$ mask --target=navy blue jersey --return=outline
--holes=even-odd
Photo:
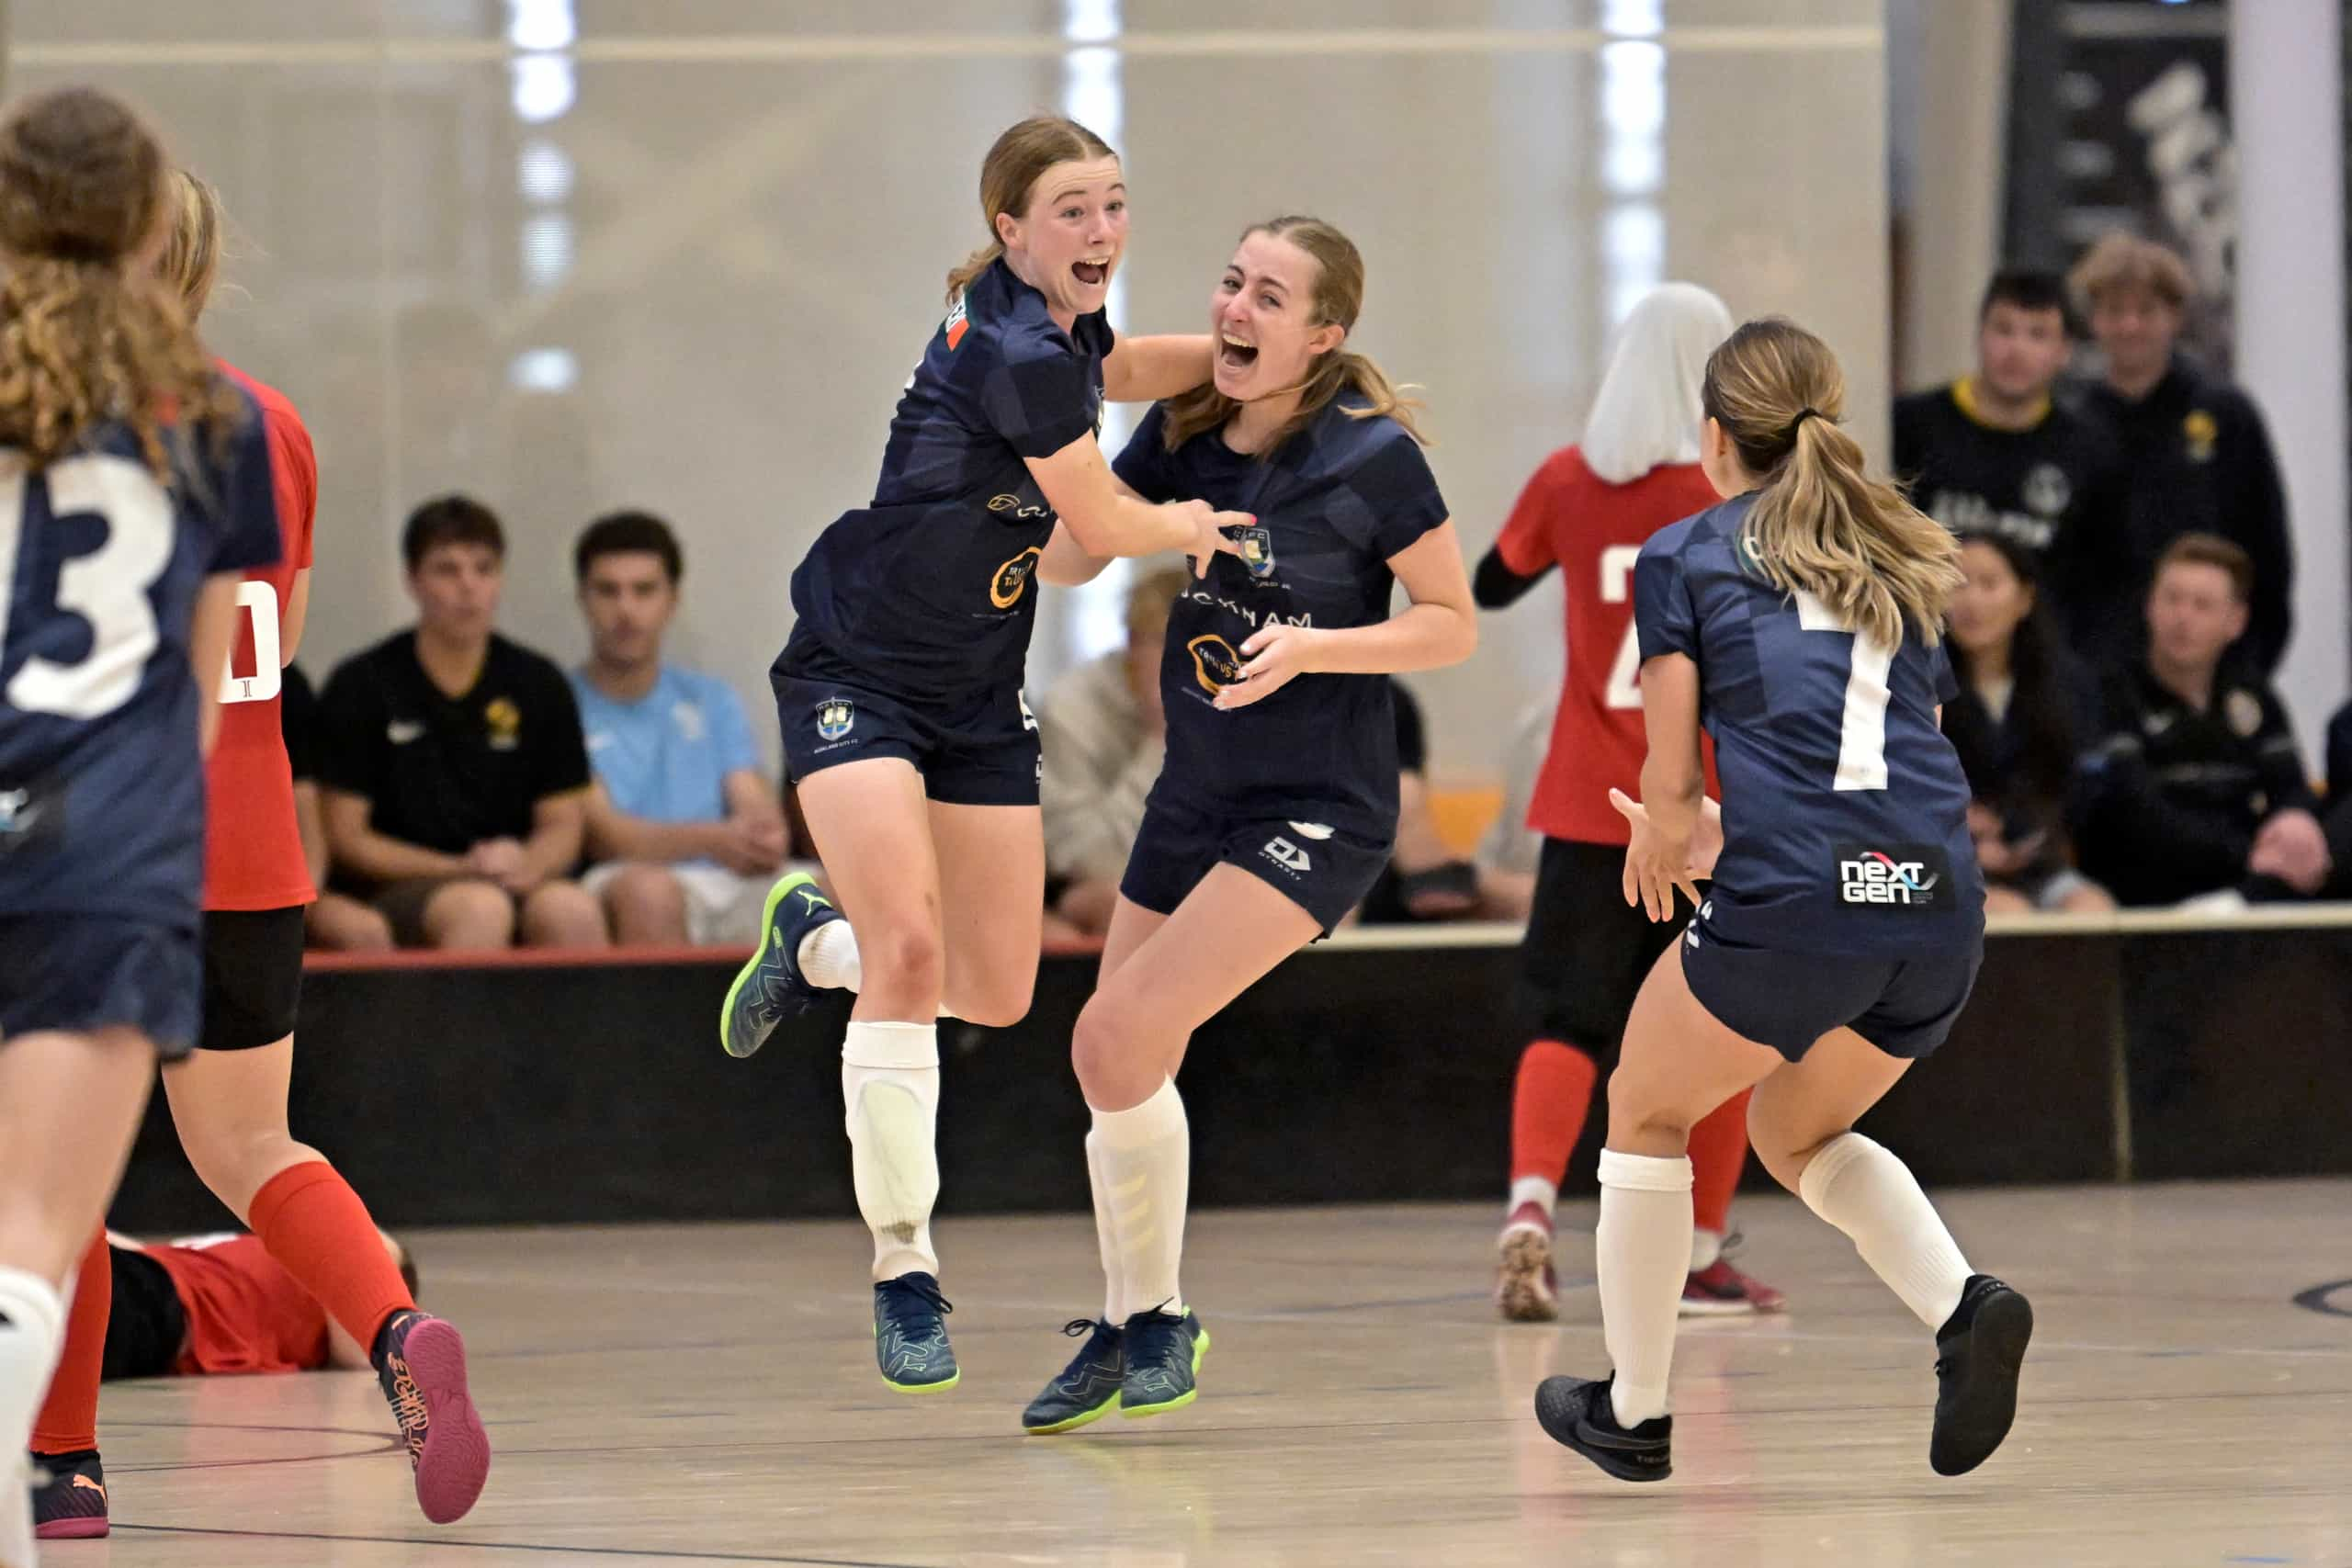
[[[155,480],[129,429],[105,426],[77,453],[36,474],[0,472],[0,916],[39,912],[123,916],[191,929],[198,924],[203,867],[204,788],[198,749],[198,690],[189,664],[195,601],[209,575],[274,564],[281,549],[266,438],[257,408],[240,391],[246,411],[222,458],[205,434],[181,434],[180,474],[169,489]]]
[[[1191,582],[1172,605],[1160,675],[1168,732],[1166,761],[1157,788],[1190,802],[1242,806],[1264,816],[1290,815],[1385,841],[1393,836],[1397,813],[1398,761],[1389,676],[1307,673],[1243,709],[1219,711],[1213,698],[1238,672],[1242,644],[1259,628],[1277,622],[1324,629],[1376,625],[1388,618],[1395,581],[1387,561],[1447,520],[1448,511],[1417,441],[1392,418],[1353,416],[1363,399],[1333,401],[1265,460],[1234,452],[1215,429],[1195,435],[1172,454],[1163,446],[1164,409],[1150,410],[1114,464],[1115,472],[1148,501],[1203,500],[1216,509],[1252,513],[1257,523],[1242,532],[1242,557],[1217,555],[1206,578]]]
[[[1640,551],[1634,581],[1641,658],[1682,652],[1700,665],[1702,723],[1714,739],[1725,839],[1703,918],[1724,940],[1767,948],[1856,955],[1903,954],[1973,943],[1981,932],[1983,886],[1965,818],[1970,792],[1953,749],[1937,726],[1936,707],[1957,694],[1948,658],[1909,631],[1893,652],[1860,640],[1810,594],[1785,595],[1741,554],[1740,528],[1755,497],[1751,491],[1660,531]]]
[[[1057,519],[1023,460],[1048,457],[1100,426],[1103,361],[1114,341],[1103,312],[1084,316],[1067,333],[1051,320],[1044,296],[999,260],[966,288],[933,337],[898,406],[874,499],[867,507],[842,514],[823,533],[794,575],[795,640],[813,637],[879,690],[920,697],[1021,682],[1035,616],[1030,578]]]

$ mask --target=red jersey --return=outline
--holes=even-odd
[[[1534,577],[1556,564],[1565,575],[1567,651],[1566,672],[1547,751],[1532,796],[1528,826],[1550,838],[1623,846],[1629,839],[1627,823],[1607,802],[1611,786],[1638,798],[1640,771],[1646,749],[1638,683],[1639,660],[1633,604],[1633,569],[1642,546],[1657,531],[1713,505],[1720,500],[1698,464],[1665,464],[1622,486],[1602,480],[1589,469],[1574,446],[1558,450],[1537,469],[1524,489],[1496,543],[1502,564],[1519,577]]]
[[[224,1235],[141,1247],[143,1254],[166,1269],[186,1313],[188,1338],[175,1369],[181,1375],[283,1372],[324,1367],[330,1355],[328,1320],[323,1307],[270,1257],[259,1239],[251,1235]]]
[[[247,573],[238,592],[239,625],[222,692],[219,738],[207,763],[207,830],[204,908],[209,910],[267,910],[306,904],[315,897],[302,852],[280,716],[281,634],[297,572],[311,566],[318,471],[311,440],[295,408],[281,393],[222,362],[220,367],[251,393],[259,405],[268,447],[282,547],[280,563]]]

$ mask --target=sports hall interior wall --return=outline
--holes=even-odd
[[[389,1225],[711,1220],[854,1215],[838,1085],[839,1009],[812,1011],[745,1063],[718,1053],[713,1025],[734,961],[726,955],[594,964],[323,966],[306,979],[291,1106],[293,1125],[337,1162]],[[2352,1172],[2341,1112],[2352,1095],[2352,927],[2130,931],[1994,936],[1975,997],[1948,1047],[1910,1074],[1862,1125],[1906,1156],[1928,1186]],[[1500,1193],[1511,1069],[1523,1038],[1510,999],[1516,952],[1500,934],[1491,942],[1412,948],[1330,944],[1287,962],[1195,1037],[1184,1078],[1195,1148],[1193,1199],[1204,1206],[1495,1199]],[[1066,1064],[1069,1031],[1094,972],[1091,954],[1048,957],[1029,1018],[1012,1029],[944,1028],[940,1156],[950,1212],[1083,1211],[1085,1111]],[[132,1232],[216,1228],[229,1218],[187,1169],[159,1094],[135,1151],[113,1223]],[[1597,1115],[1569,1175],[1570,1191],[1590,1191],[1601,1122]]]

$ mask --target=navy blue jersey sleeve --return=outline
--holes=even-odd
[[[1928,649],[1930,678],[1938,705],[1950,705],[1960,695],[1960,688],[1945,641],[1940,639]]]
[[[995,335],[995,359],[981,382],[981,404],[989,426],[1026,459],[1049,457],[1095,427],[1090,358],[1077,352],[1069,337],[1054,327],[1009,322]]]
[[[1448,511],[1419,446],[1401,428],[1389,423],[1385,438],[1347,472],[1344,487],[1334,496],[1329,513],[1332,525],[1351,544],[1386,561],[1448,520]]]
[[[198,477],[183,488],[185,501],[209,517],[214,547],[207,570],[215,573],[240,571],[277,564],[283,552],[267,439],[258,405],[239,389],[243,412],[228,438],[225,452],[218,447],[218,431],[199,424],[187,434],[198,457]]]
[[[1180,498],[1175,491],[1173,456],[1164,447],[1165,408],[1157,402],[1149,408],[1112,466],[1116,476],[1148,502],[1163,502]]]
[[[1637,558],[1634,573],[1634,597],[1639,654],[1644,660],[1669,653],[1681,653],[1696,660],[1700,653],[1695,607],[1684,562],[1677,547],[1683,530],[1678,528],[1653,538]]]

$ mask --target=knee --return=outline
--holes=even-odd
[[[1628,1135],[1636,1133],[1671,1136],[1685,1144],[1695,1119],[1685,1107],[1657,1092],[1656,1077],[1645,1079],[1643,1075],[1631,1073],[1622,1065],[1610,1075],[1607,1090],[1611,1145],[1615,1147],[1628,1142]]]
[[[1035,974],[991,979],[987,987],[971,996],[957,995],[949,998],[958,1017],[973,1024],[999,1028],[1009,1027],[1021,1021],[1028,1014],[1034,998]]]
[[[450,884],[436,890],[425,907],[422,922],[428,946],[447,949],[506,947],[514,941],[514,913],[512,897],[502,888],[491,882],[468,880]]]
[[[1824,1145],[1847,1129],[1837,1129],[1824,1135],[1796,1130],[1779,1111],[1778,1098],[1760,1089],[1750,1099],[1747,1113],[1748,1138],[1754,1154],[1774,1180],[1792,1194],[1801,1195],[1801,1181],[1805,1168]]]
[[[619,941],[636,942],[684,942],[686,934],[686,911],[684,886],[669,867],[653,864],[630,864],[620,871],[605,888],[603,901],[613,932]]]
[[[1147,1020],[1111,993],[1100,992],[1084,1006],[1072,1030],[1071,1065],[1090,1105],[1118,1110],[1142,1101],[1168,1075],[1168,1054]]]
[[[596,898],[574,882],[558,881],[542,885],[525,898],[522,915],[523,935],[529,945],[550,947],[602,947],[609,943],[603,909]]]
[[[885,920],[877,925],[860,924],[855,928],[864,982],[862,994],[871,999],[902,998],[935,1010],[944,986],[944,956],[941,936],[929,921]],[[974,1022],[989,1021],[976,1017]]]

